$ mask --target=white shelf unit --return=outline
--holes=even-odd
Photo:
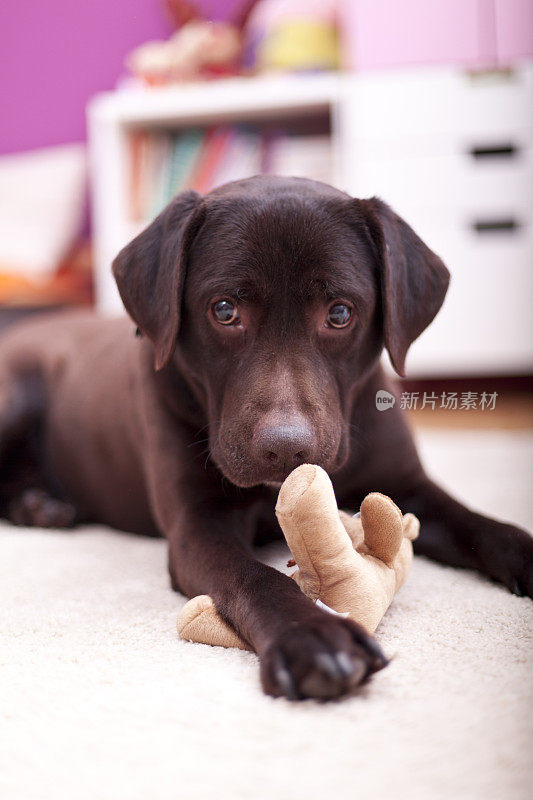
[[[533,67],[526,63],[506,72],[474,75],[446,67],[346,75],[334,74],[245,78],[156,89],[128,89],[96,96],[89,106],[88,116],[97,280],[97,305],[103,313],[118,313],[121,307],[109,267],[118,250],[139,231],[127,214],[128,169],[127,138],[132,127],[183,128],[235,122],[267,122],[322,112],[329,115],[334,161],[333,184],[355,196],[378,195],[391,204],[445,261],[452,272],[452,283],[445,306],[429,330],[414,345],[407,360],[409,376],[465,376],[530,373],[533,366]]]

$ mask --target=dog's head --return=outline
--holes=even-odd
[[[125,306],[133,320],[153,343],[157,370],[174,361],[190,383],[207,413],[211,456],[228,479],[240,486],[279,482],[300,462],[316,463],[333,473],[346,461],[349,447],[350,416],[356,394],[376,364],[384,345],[398,374],[402,374],[409,344],[429,325],[443,302],[449,279],[448,271],[405,222],[379,199],[356,200],[326,185],[298,178],[256,177],[223,186],[202,197],[191,190],[176,197],[159,217],[118,255],[112,268]]]

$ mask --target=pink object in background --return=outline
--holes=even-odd
[[[440,63],[459,64],[468,67],[486,65],[495,58],[494,20],[492,0],[394,0],[347,0],[342,5],[345,43],[343,48],[348,67],[354,69],[364,69]]]
[[[496,35],[498,60],[502,67],[518,59],[533,55],[533,0],[494,0],[495,9]]]
[[[263,0],[259,0],[251,13],[250,17],[255,28],[270,29],[277,23],[289,20],[307,18],[319,19],[324,22],[328,23],[336,18],[339,0]]]

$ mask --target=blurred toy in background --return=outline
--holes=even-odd
[[[241,50],[241,41],[239,31],[228,23],[191,20],[167,41],[152,41],[140,46],[127,56],[126,65],[133,73],[151,85],[202,78],[217,77],[238,73],[239,69],[239,58]]]
[[[208,21],[201,13],[199,0],[197,4],[188,0],[164,0],[166,10],[177,30],[167,41],[148,41],[126,56],[125,64],[134,75],[149,85],[155,85],[228,76],[242,73],[280,71],[300,72],[332,70],[339,67],[339,0],[244,0],[237,8],[232,21]]]
[[[339,69],[340,54],[338,19],[339,4],[343,0],[260,0],[255,3],[248,16],[245,28],[245,39],[244,62],[247,66],[257,72],[274,71],[321,71]]]
[[[195,4],[181,0],[165,0],[165,5],[172,21],[178,29],[169,40],[148,42],[135,49],[126,57],[125,64],[134,74],[150,85],[164,84],[175,81],[186,81],[231,75],[239,72],[242,47],[242,35],[238,27],[230,22],[212,22],[204,19]]]

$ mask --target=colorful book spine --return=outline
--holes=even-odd
[[[261,132],[250,125],[219,126],[205,130],[194,128],[177,133],[136,131],[131,134],[130,145],[131,166],[129,207],[130,215],[134,221],[148,221],[158,214],[178,192],[192,188],[203,194],[224,183],[243,179],[259,173],[303,176],[330,182],[332,169],[331,137],[322,135],[296,135],[279,128]]]
[[[203,194],[211,190],[214,185],[213,181],[216,174],[227,155],[228,149],[234,136],[234,131],[228,127],[213,128],[207,134],[203,148],[199,155],[198,162],[191,180],[191,186],[197,191]]]
[[[194,169],[194,165],[201,149],[205,134],[201,129],[191,129],[179,135],[174,141],[168,174],[167,190],[166,194],[167,202],[177,193],[189,187],[190,178]]]

